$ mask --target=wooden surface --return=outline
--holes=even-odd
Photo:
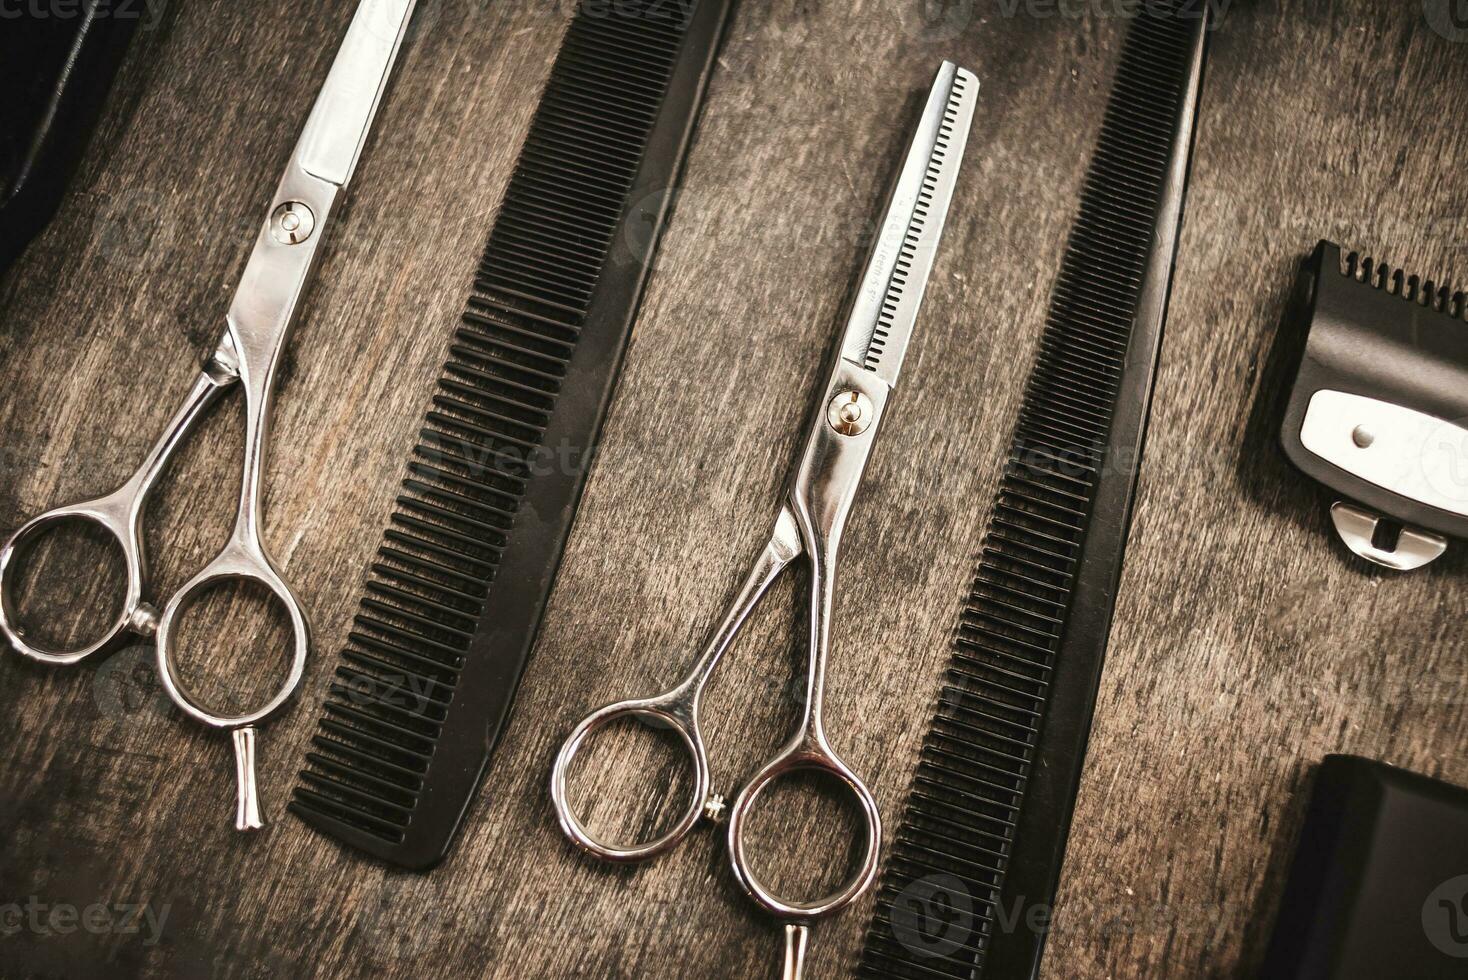
[[[763,535],[869,220],[922,90],[942,56],[971,67],[983,85],[965,169],[918,333],[847,538],[828,698],[831,738],[896,823],[976,552],[1115,63],[1121,27],[1112,4],[1025,4],[749,0],[736,13],[604,438],[516,714],[455,855],[428,877],[386,871],[309,832],[282,809],[467,285],[572,5],[526,0],[425,0],[344,213],[334,227],[281,384],[267,495],[268,542],[314,617],[316,646],[301,699],[261,739],[261,780],[273,825],[252,840],[233,835],[229,746],[161,707],[141,646],[97,667],[46,669],[0,656],[0,906],[148,903],[162,932],[9,927],[0,932],[0,975],[765,977],[774,973],[778,934],[736,890],[718,837],[703,832],[655,867],[613,871],[574,855],[552,821],[545,781],[556,744],[589,707],[670,681],[700,642]],[[1213,38],[1177,274],[1126,572],[1045,975],[1052,977],[1236,976],[1259,961],[1314,764],[1325,752],[1352,751],[1466,784],[1464,548],[1407,577],[1374,573],[1331,540],[1326,496],[1288,468],[1274,435],[1282,376],[1271,355],[1296,263],[1321,236],[1376,250],[1415,271],[1468,275],[1468,140],[1459,124],[1468,48],[1431,30],[1417,2],[1235,2]],[[0,533],[47,506],[120,483],[166,421],[215,335],[270,192],[349,17],[353,4],[189,0],[141,31],[84,167],[57,220],[0,285]],[[718,788],[730,793],[782,739],[794,712],[796,594],[786,582],[760,610],[708,695],[706,723]],[[148,522],[157,596],[177,587],[221,543],[236,483],[237,406],[217,413],[168,476]],[[196,646],[189,662],[221,704],[264,690],[279,671],[244,603],[219,602],[230,643]],[[771,810],[772,874],[821,873],[805,850],[840,856],[828,807],[815,830]],[[812,976],[851,973],[871,899],[815,931]],[[649,780],[602,767],[596,813],[645,798]]]

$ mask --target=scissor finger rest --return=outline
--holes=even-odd
[[[309,625],[300,604],[263,555],[233,543],[170,599],[159,621],[157,636],[158,669],[165,691],[175,704],[196,721],[214,728],[233,732],[238,786],[236,829],[247,830],[262,827],[255,787],[254,750],[256,726],[284,705],[294,694],[302,679],[309,646]],[[220,715],[200,705],[181,678],[176,663],[177,632],[181,618],[207,588],[225,581],[253,582],[266,587],[287,611],[293,631],[293,653],[287,676],[272,698],[255,710],[234,715]]]
[[[804,737],[793,743],[752,778],[736,799],[730,812],[728,834],[731,861],[737,880],[754,901],[771,914],[787,921],[806,922],[839,911],[864,893],[874,880],[878,868],[882,833],[880,816],[875,799],[863,782],[827,747]],[[776,895],[756,877],[750,865],[746,837],[748,816],[762,793],[780,778],[802,771],[826,773],[835,777],[856,799],[861,809],[865,832],[864,853],[855,871],[839,889],[821,898],[808,901],[787,900]]]
[[[153,629],[155,612],[141,604],[142,566],[140,548],[133,536],[127,500],[113,496],[57,509],[33,519],[16,532],[0,549],[0,628],[12,648],[28,658],[49,664],[68,665],[117,648],[131,631],[145,636]],[[65,525],[83,523],[100,528],[118,544],[123,560],[126,579],[124,600],[120,611],[101,637],[78,649],[70,650],[51,649],[29,639],[20,618],[18,588],[21,568],[32,548],[47,534]]]
[[[582,721],[563,744],[552,770],[551,795],[560,825],[568,837],[582,850],[604,860],[627,863],[651,859],[672,848],[692,829],[704,811],[710,793],[710,775],[706,753],[688,702],[674,694],[657,698],[628,700],[610,705],[595,712]],[[569,771],[578,751],[589,736],[612,723],[630,718],[650,727],[666,727],[677,733],[692,762],[694,773],[692,796],[687,807],[670,830],[650,841],[630,844],[611,843],[596,837],[578,818],[570,802],[567,789]]]

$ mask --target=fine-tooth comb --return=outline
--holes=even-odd
[[[1113,90],[1054,293],[1036,367],[1026,390],[975,579],[959,622],[952,659],[887,865],[858,970],[861,976],[887,978],[1016,978],[1036,975],[1046,935],[1041,915],[1052,908],[1093,714],[1135,484],[1171,278],[1202,68],[1206,25],[1200,5],[1180,0],[1144,4],[1129,28]]]
[[[289,808],[313,827],[392,864],[414,869],[430,868],[446,856],[506,722],[573,519],[587,469],[557,461],[588,459],[604,418],[674,185],[694,126],[732,0],[622,0],[613,11],[585,5],[572,20],[510,182],[371,575]]]
[[[1347,499],[1335,502],[1329,511],[1339,536],[1354,553],[1374,563],[1401,571],[1422,567],[1445,552],[1448,536],[1468,539],[1468,341],[1464,293],[1352,252],[1343,263],[1338,245],[1321,240],[1303,271],[1308,295],[1307,338],[1280,433],[1285,451],[1293,465]]]

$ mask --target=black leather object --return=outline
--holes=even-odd
[[[4,272],[52,217],[84,151],[123,54],[138,25],[150,17],[145,0],[76,0],[75,4],[22,2],[0,6],[0,273]]]
[[[1263,970],[1261,980],[1440,980],[1468,977],[1468,790],[1363,758],[1331,754],[1320,766]]]

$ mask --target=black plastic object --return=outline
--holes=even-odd
[[[512,177],[365,592],[290,809],[315,828],[397,866],[425,870],[445,858],[501,736],[557,570],[669,205],[732,1],[700,0],[691,6],[656,0],[619,0],[614,9],[588,3],[572,20]]]
[[[1339,468],[1307,449],[1301,439],[1302,424],[1312,397],[1321,390],[1369,397],[1450,421],[1468,419],[1468,324],[1464,324],[1465,294],[1352,252],[1343,262],[1340,246],[1321,240],[1303,271],[1308,314],[1308,336],[1280,431],[1285,454],[1300,471],[1341,494],[1404,523],[1468,539],[1468,518],[1393,492]]]
[[[82,155],[122,57],[138,23],[150,17],[146,0],[79,0],[73,4],[17,3],[0,18],[0,273],[4,272],[53,216]]]
[[[1320,766],[1261,976],[1265,980],[1379,980],[1390,977],[1433,980],[1468,977],[1468,790],[1364,758],[1331,754]]]
[[[1206,23],[1196,3],[1145,3],[1128,28],[1117,76],[1054,293],[1038,363],[1026,392],[974,582],[958,626],[955,651],[887,865],[860,964],[861,977],[1027,979],[1038,972],[1087,744],[1122,560],[1170,286],[1203,62]]]

